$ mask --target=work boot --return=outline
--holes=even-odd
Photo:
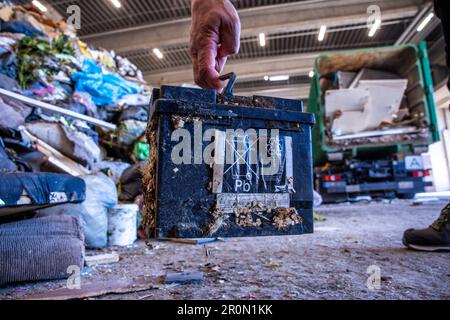
[[[403,240],[404,245],[409,248],[414,250],[431,252],[442,251],[450,251],[450,224],[449,220],[450,212],[450,203],[443,210],[441,215],[428,229],[418,230],[410,229],[405,232]]]

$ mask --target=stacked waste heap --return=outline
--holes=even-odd
[[[48,216],[70,215],[79,220],[83,230],[83,238],[74,230],[76,241],[84,240],[87,247],[99,248],[109,245],[128,245],[135,241],[139,207],[142,202],[141,165],[148,159],[150,151],[144,139],[151,91],[144,81],[141,72],[127,59],[109,51],[92,49],[77,38],[73,27],[62,20],[55,21],[30,6],[10,6],[0,3],[0,226],[20,220]],[[30,280],[0,274],[0,282]],[[34,275],[32,280],[52,277],[47,274],[42,276]],[[27,227],[27,236],[33,233],[32,227]],[[12,250],[0,249],[0,256]],[[5,233],[11,240],[18,235]],[[121,223],[128,223],[130,228],[122,228]],[[0,242],[7,236],[0,232]],[[48,105],[60,108],[56,110],[49,109]],[[127,233],[117,236],[118,231]],[[98,125],[99,121],[109,126]],[[11,269],[6,266],[2,270]]]

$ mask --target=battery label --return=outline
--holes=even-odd
[[[254,131],[249,131],[231,135],[226,133],[216,134],[216,142],[213,185],[213,193],[218,193],[236,194],[289,193],[293,188],[293,163],[292,138],[288,136],[280,136],[276,129],[276,134],[268,134],[267,130],[263,130],[258,134]]]
[[[229,213],[233,213],[236,208],[246,208],[253,206],[254,203],[256,203],[262,208],[272,209],[281,208],[290,208],[290,195],[286,193],[280,193],[272,194],[268,193],[260,194],[239,194],[235,193],[231,194],[227,194],[223,193],[217,195],[217,209],[222,212]]]

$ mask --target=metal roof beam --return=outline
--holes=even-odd
[[[365,23],[368,17],[367,12],[368,6],[374,4],[374,0],[334,0],[322,1],[312,0],[314,1],[296,2],[271,6],[250,8],[239,11],[242,25],[242,37],[248,37],[256,35],[261,32],[270,33],[315,29],[324,24],[330,27],[356,23]],[[190,18],[175,20],[87,36],[82,38],[92,45],[115,50],[121,53],[146,49],[169,47],[188,43],[190,24]],[[415,16],[421,7],[427,0],[380,0],[375,3],[380,7],[383,20],[398,19]]]
[[[226,65],[224,73],[235,72],[238,76],[238,80],[247,80],[262,79],[266,75],[271,76],[284,74],[289,75],[306,75],[313,69],[315,60],[319,54],[299,54],[297,55],[289,55],[270,58],[249,59],[237,60],[232,60]],[[163,84],[168,84],[177,85],[185,83],[193,83],[193,74],[192,67],[189,65],[182,68],[172,69],[166,72],[156,73],[151,72],[145,76],[145,80],[150,84],[156,86]]]

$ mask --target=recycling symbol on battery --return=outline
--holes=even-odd
[[[241,164],[241,160],[247,169],[247,172],[245,176],[248,181],[252,181],[253,175],[258,178],[258,174],[253,170],[251,166],[248,162],[246,158],[248,154],[252,149],[259,141],[259,139],[257,139],[244,151],[246,152],[241,153],[237,150],[234,143],[232,143],[228,140],[226,141],[228,145],[232,148],[232,152],[236,157],[237,158],[235,162],[224,172],[224,176],[226,174]],[[237,176],[235,176],[235,178],[240,178]]]

